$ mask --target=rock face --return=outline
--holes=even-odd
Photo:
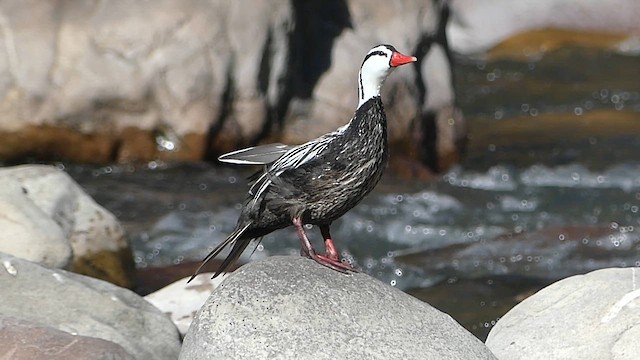
[[[611,268],[594,271],[585,275],[574,276],[557,282],[543,289],[516,306],[497,322],[489,334],[486,344],[499,359],[636,359],[640,351],[640,313],[637,309],[640,305],[640,268]]]
[[[640,3],[634,0],[612,0],[605,2],[594,0],[545,0],[515,3],[508,0],[492,0],[480,2],[472,0],[456,0],[451,3],[453,17],[447,27],[447,33],[451,50],[463,54],[479,53],[486,50],[509,37],[528,30],[537,29],[553,28],[570,30],[635,35],[640,35],[640,25],[637,20],[640,15]]]
[[[0,314],[37,324],[52,329],[45,332],[41,338],[43,347],[49,342],[47,334],[55,333],[55,329],[74,335],[103,339],[117,344],[137,359],[176,359],[179,353],[180,343],[178,332],[170,319],[139,296],[130,291],[96,279],[59,270],[51,270],[25,260],[0,253],[0,287],[2,291],[2,301],[0,301]]]
[[[392,43],[400,50],[427,59],[419,67],[398,70],[385,89],[393,139],[413,138],[419,143],[413,148],[398,148],[405,155],[420,158],[428,136],[423,134],[423,122],[433,122],[440,110],[453,107],[453,94],[441,15],[444,8],[433,1],[407,1],[400,3],[356,0],[255,2],[248,0],[131,1],[117,0],[101,3],[54,0],[45,3],[36,1],[12,1],[0,3],[0,14],[6,19],[0,58],[0,159],[17,159],[31,154],[43,158],[58,157],[88,162],[164,159],[200,160],[240,146],[268,140],[302,142],[342,125],[352,116],[356,102],[357,71],[366,51],[379,43]],[[435,73],[442,81],[432,81]]]
[[[212,356],[227,359],[331,359],[342,358],[367,359],[496,359],[484,345],[447,315],[416,299],[363,274],[341,274],[321,266],[311,260],[300,257],[271,257],[265,260],[251,263],[240,268],[226,279],[211,295],[196,317],[185,338],[179,359],[206,359]]]
[[[134,358],[119,345],[105,340],[90,337],[74,335],[35,323],[14,318],[0,316],[0,357],[4,359],[43,359],[56,360],[79,359],[110,360],[133,360]]]
[[[125,287],[132,287],[133,261],[130,249],[122,228],[116,218],[87,195],[73,179],[65,173],[50,166],[27,165],[0,169],[0,208],[4,216],[0,218],[0,251],[52,267],[69,269],[75,272],[103,279]]]

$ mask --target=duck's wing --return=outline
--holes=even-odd
[[[257,203],[266,190],[271,184],[273,179],[279,176],[284,172],[288,170],[295,169],[317,158],[329,145],[333,141],[343,133],[347,126],[347,124],[333,132],[324,135],[301,145],[289,147],[287,151],[275,161],[268,166],[265,166],[264,172],[256,178],[251,187],[249,192],[253,197],[254,203]]]
[[[256,146],[238,150],[221,155],[218,160],[225,163],[244,165],[266,165],[275,162],[287,152],[294,147],[279,143],[271,144]]]

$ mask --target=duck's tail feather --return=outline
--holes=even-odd
[[[225,248],[233,243],[233,247],[230,253],[216,271],[212,278],[216,277],[226,270],[230,266],[234,263],[251,241],[251,238],[242,238],[242,236],[252,223],[249,223],[241,227],[236,228],[226,239],[217,246],[207,255],[191,277],[187,282],[188,283],[194,279],[201,271],[206,264],[220,254]]]

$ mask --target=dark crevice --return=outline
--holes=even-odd
[[[267,110],[263,128],[250,142],[255,144],[268,137],[273,133],[274,129],[281,129],[285,114],[291,99],[291,91],[290,80],[291,76],[290,71],[285,72],[284,77],[278,80],[276,84],[271,84],[274,50],[273,32],[271,31],[268,36],[267,44],[263,50],[263,58],[261,61],[260,76],[259,80],[260,84],[260,90],[267,101]],[[272,99],[269,98],[269,86],[276,86],[279,93],[276,103],[271,103]],[[284,68],[291,69],[291,56],[287,56],[287,63]],[[289,38],[287,42],[290,45],[292,34],[288,33]],[[290,52],[290,47],[286,50]]]
[[[231,66],[227,70],[227,76],[225,82],[225,86],[220,105],[220,110],[216,118],[212,123],[207,133],[206,140],[205,161],[211,161],[216,159],[219,154],[217,148],[215,141],[229,116],[232,110],[232,104],[234,92],[233,77],[232,79],[233,69],[233,61],[230,61]]]
[[[272,36],[273,36],[270,30],[262,50],[262,56],[259,69],[257,82],[260,93],[266,97],[270,81],[270,76],[272,65],[272,43],[273,41]]]
[[[420,157],[421,162],[434,172],[437,172],[439,168],[438,157],[436,146],[437,135],[436,120],[436,114],[432,111],[426,111],[421,114],[419,125],[420,138],[421,142],[419,145]]]
[[[346,0],[294,0],[293,5],[296,29],[292,38],[291,54],[292,58],[292,92],[294,97],[305,99],[310,98],[318,80],[331,66],[331,55],[334,41],[342,32],[346,28],[352,28],[351,17]]]
[[[449,68],[452,78],[452,87],[453,85],[453,68],[452,55],[448,45],[446,34],[446,25],[449,19],[450,11],[446,1],[439,1],[436,5],[440,11],[439,22],[435,32],[431,34],[423,34],[413,53],[418,59],[415,65],[417,69],[415,82],[417,86],[421,108],[423,108],[425,99],[427,94],[430,90],[422,78],[422,62],[431,49],[434,43],[438,44],[445,52],[449,64]],[[418,144],[419,158],[421,162],[435,172],[439,171],[438,157],[436,144],[437,136],[436,118],[437,114],[431,110],[423,110],[416,121],[415,128],[419,134],[420,143]]]

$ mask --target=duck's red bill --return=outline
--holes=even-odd
[[[417,61],[417,58],[414,56],[408,56],[398,52],[393,52],[392,57],[391,55],[390,66],[395,67],[410,63]]]

